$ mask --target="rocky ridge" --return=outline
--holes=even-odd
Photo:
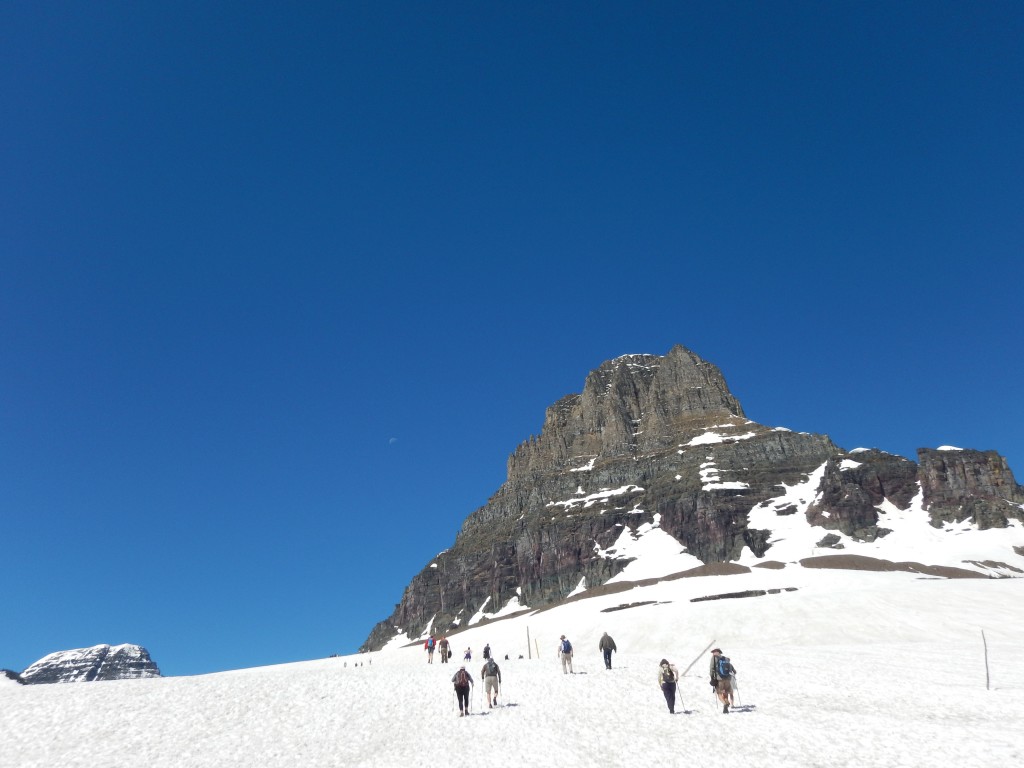
[[[52,653],[34,663],[20,674],[20,682],[27,684],[38,684],[83,682],[160,677],[160,671],[144,647],[129,644],[113,646],[103,644],[87,648]]]
[[[885,501],[904,509],[919,495],[934,527],[971,520],[980,529],[1006,527],[1011,519],[1024,521],[1024,489],[1016,483],[1005,460],[993,451],[919,449],[917,462],[876,450],[846,452],[825,436],[768,427],[749,420],[717,367],[679,345],[665,355],[628,355],[605,363],[588,375],[582,393],[565,396],[547,409],[541,434],[524,441],[509,458],[507,480],[487,503],[466,519],[452,547],[435,558],[410,582],[393,614],[374,628],[361,650],[378,650],[401,630],[415,637],[430,628],[449,633],[487,606],[491,612],[526,604],[534,609],[561,602],[581,583],[596,588],[620,572],[627,562],[605,555],[624,529],[650,523],[660,526],[706,565],[736,561],[747,547],[759,558],[770,557],[770,531],[750,527],[748,513],[758,505],[770,504],[776,515],[796,514],[797,506],[780,501],[780,487],[791,487],[821,476],[805,514],[809,523],[822,527],[821,547],[840,546],[838,532],[863,542],[887,535],[877,507]]]

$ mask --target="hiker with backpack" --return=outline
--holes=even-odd
[[[486,644],[483,650],[483,658],[486,660],[491,657],[491,649],[489,645],[490,644]]]
[[[659,663],[658,681],[666,701],[670,714],[674,714],[674,709],[676,697],[677,682],[679,678],[679,673],[677,667],[663,658]]]
[[[441,663],[448,663],[451,653],[449,646],[449,641],[443,636],[438,642],[437,645],[440,651],[441,657]]]
[[[485,696],[487,700],[489,709],[497,705],[497,697],[501,681],[501,673],[500,668],[492,657],[488,659],[481,669],[481,677],[484,682],[485,688]]]
[[[729,658],[723,655],[721,649],[715,647],[712,651],[712,658],[710,668],[711,684],[723,706],[723,713],[727,714],[733,700],[733,677],[736,672]]]
[[[473,684],[473,680],[470,674],[466,670],[464,665],[455,674],[452,679],[461,717],[469,714],[470,704],[470,690]]]
[[[563,674],[574,674],[572,664],[573,649],[570,641],[566,639],[565,635],[561,635],[559,644],[558,651],[562,666]]]
[[[433,635],[430,635],[426,641],[424,647],[428,654],[428,664],[432,664],[435,648],[435,639]]]
[[[607,632],[605,632],[599,642],[599,649],[603,654],[606,669],[611,670],[611,660],[612,652],[617,650],[615,642]]]

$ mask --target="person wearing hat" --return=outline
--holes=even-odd
[[[670,714],[674,714],[674,709],[676,697],[676,690],[679,673],[677,667],[663,658],[659,663],[658,682],[664,695]]]
[[[461,666],[452,679],[456,696],[458,701],[460,713],[460,717],[464,716],[469,714],[470,689],[473,684],[473,679],[464,666]]]
[[[711,684],[723,706],[723,713],[727,714],[733,700],[733,689],[732,680],[736,671],[728,657],[724,656],[720,648],[716,648],[711,651],[712,657],[710,666]]]

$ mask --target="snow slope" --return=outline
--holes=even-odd
[[[554,609],[474,625],[451,639],[455,648],[492,646],[501,662],[505,686],[496,709],[481,707],[478,679],[473,717],[458,718],[449,681],[459,664],[427,664],[421,644],[363,655],[200,676],[45,686],[0,685],[0,766],[14,768],[238,766],[444,766],[456,763],[579,766],[885,766],[1013,766],[1024,758],[1024,579],[933,579],[910,573],[813,570],[790,565],[781,570],[755,569],[749,574],[681,579],[577,600]],[[738,710],[724,716],[713,701],[707,681],[708,654],[700,652],[713,640],[731,657],[739,672]],[[688,673],[680,683],[682,706],[670,716],[655,680],[657,661],[664,656]],[[563,675],[554,655],[557,638],[563,632],[574,642],[576,675]],[[596,646],[603,630],[611,633],[620,648],[611,671],[605,670]],[[780,589],[764,596],[691,602],[691,598],[756,589]],[[981,629],[987,638],[992,690],[987,690]],[[482,661],[477,656],[469,666],[478,678]]]
[[[804,513],[817,493],[820,471],[751,510],[752,524],[772,531],[771,568],[745,551],[748,573],[675,577],[637,587],[636,580],[666,578],[700,563],[639,509],[636,527],[625,527],[613,546],[597,555],[630,561],[620,575],[600,590],[579,583],[574,599],[549,610],[522,608],[517,594],[503,606],[482,605],[452,642],[454,650],[491,645],[502,665],[505,685],[497,708],[488,710],[475,690],[473,717],[457,718],[450,679],[460,663],[427,665],[421,641],[434,626],[397,628],[394,640],[378,653],[200,676],[32,686],[0,683],[0,768],[125,768],[349,766],[445,766],[464,762],[572,766],[830,766],[856,768],[1008,767],[1024,763],[1024,578],[983,578],[1024,574],[1024,525],[981,532],[969,524],[932,529],[918,497],[903,511],[886,501],[879,510],[891,534],[870,543],[842,537],[842,551],[816,547],[824,532],[807,524]],[[804,567],[802,558],[838,553],[972,569],[980,578],[948,580],[905,571],[844,571]],[[707,683],[708,644],[721,646],[738,669],[738,707],[722,715]],[[664,656],[684,670],[676,716],[670,715],[656,681],[657,662]],[[576,646],[575,675],[562,675],[554,650],[563,632]],[[612,670],[605,670],[596,645],[607,630],[620,647]],[[468,665],[478,679],[482,660],[477,657]]]

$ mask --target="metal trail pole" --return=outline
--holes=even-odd
[[[988,658],[987,642],[985,635],[984,630],[981,630],[982,637],[984,649],[984,654],[986,677],[986,690],[990,690],[990,678]]]

